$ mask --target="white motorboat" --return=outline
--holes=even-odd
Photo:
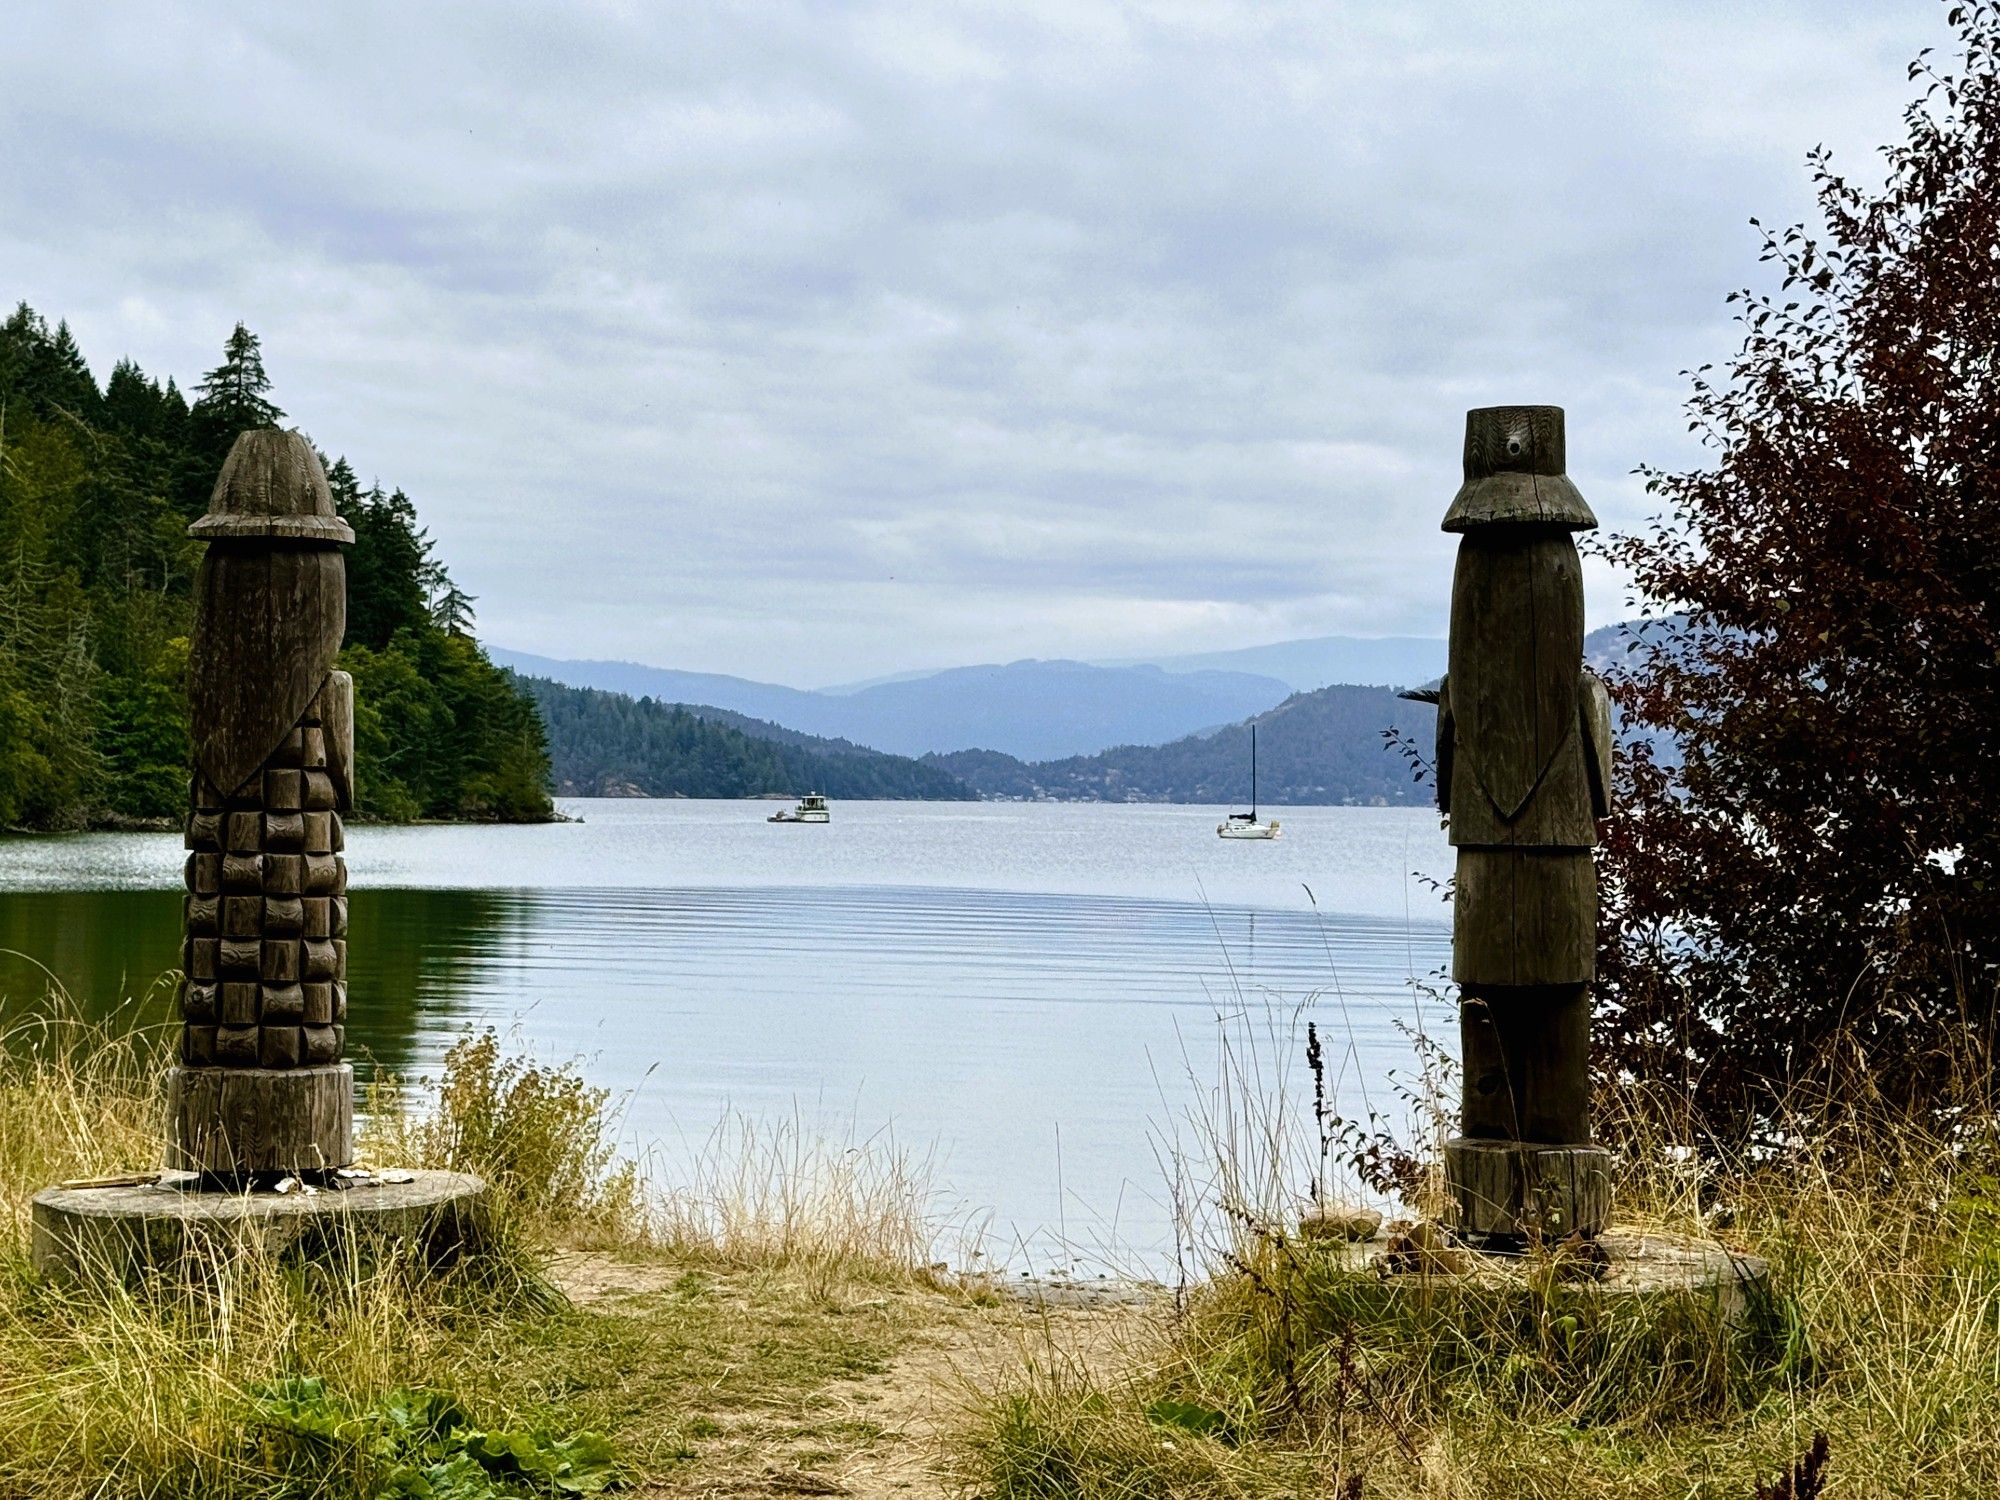
[[[770,815],[767,821],[774,823],[801,823],[824,824],[830,823],[830,811],[824,795],[808,795],[801,798],[794,809],[782,809]]]
[[[1252,790],[1251,809],[1247,812],[1230,813],[1217,827],[1218,836],[1227,839],[1249,839],[1270,840],[1280,837],[1280,823],[1276,820],[1260,821],[1257,811],[1257,756],[1256,727],[1254,722],[1251,726],[1251,766]]]

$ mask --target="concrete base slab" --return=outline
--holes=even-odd
[[[1610,1299],[1696,1302],[1712,1307],[1726,1324],[1745,1318],[1752,1298],[1768,1285],[1769,1267],[1762,1259],[1731,1250],[1716,1242],[1671,1232],[1613,1226],[1583,1246],[1559,1249],[1556,1253],[1490,1253],[1422,1232],[1381,1235],[1371,1240],[1330,1244],[1321,1252],[1339,1256],[1350,1269],[1377,1272],[1392,1284],[1447,1284],[1489,1292],[1530,1291],[1554,1278]]]
[[[391,1182],[380,1176],[356,1179],[338,1190],[222,1190],[204,1186],[194,1173],[168,1171],[151,1184],[46,1188],[32,1200],[32,1261],[39,1275],[91,1280],[127,1280],[150,1273],[198,1273],[245,1253],[312,1252],[358,1241],[378,1251],[413,1245],[429,1256],[447,1257],[479,1241],[486,1225],[487,1187],[477,1176],[443,1171],[412,1171]]]
[[[1747,1310],[1748,1296],[1768,1285],[1769,1267],[1764,1259],[1731,1250],[1716,1242],[1671,1233],[1612,1228],[1596,1239],[1609,1258],[1599,1286],[1609,1292],[1642,1295],[1663,1293],[1713,1295],[1728,1313],[1738,1317]]]

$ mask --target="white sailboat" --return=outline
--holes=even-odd
[[[1274,839],[1280,837],[1280,823],[1276,820],[1260,821],[1257,812],[1257,766],[1256,727],[1254,722],[1251,726],[1251,763],[1252,795],[1250,811],[1229,814],[1217,827],[1218,836],[1228,839]]]

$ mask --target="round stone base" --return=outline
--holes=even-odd
[[[1784,1341],[1765,1264],[1707,1240],[1614,1225],[1593,1240],[1580,1237],[1528,1252],[1507,1255],[1470,1249],[1434,1225],[1418,1224],[1367,1242],[1305,1241],[1293,1245],[1299,1315],[1324,1339],[1353,1338],[1356,1367],[1413,1370],[1445,1406],[1468,1392],[1545,1420],[1584,1430],[1642,1412],[1718,1413],[1761,1384],[1782,1362]]]
[[[32,1201],[32,1260],[39,1274],[85,1280],[128,1280],[151,1273],[196,1274],[246,1253],[345,1253],[356,1241],[378,1253],[412,1246],[427,1257],[445,1260],[479,1243],[486,1228],[486,1184],[474,1175],[440,1171],[415,1171],[404,1182],[358,1177],[342,1189],[326,1188],[309,1195],[301,1185],[284,1194],[266,1190],[232,1191],[203,1187],[196,1173],[168,1172],[151,1184],[45,1189]]]
[[[1733,1251],[1716,1242],[1668,1232],[1612,1226],[1584,1245],[1560,1245],[1555,1252],[1497,1253],[1475,1249],[1422,1226],[1412,1232],[1383,1234],[1371,1240],[1328,1244],[1319,1253],[1336,1255],[1349,1270],[1377,1272],[1389,1286],[1448,1286],[1481,1293],[1538,1292],[1553,1283],[1569,1285],[1595,1299],[1689,1304],[1711,1309],[1725,1323],[1739,1323],[1768,1285],[1769,1267],[1763,1259]]]
[[[1751,1298],[1769,1290],[1769,1264],[1763,1259],[1727,1249],[1719,1243],[1675,1234],[1613,1228],[1598,1236],[1597,1244],[1607,1255],[1603,1278],[1596,1285],[1611,1295],[1696,1297],[1715,1305],[1729,1323],[1741,1320],[1747,1313]]]

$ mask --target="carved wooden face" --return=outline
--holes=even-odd
[[[1566,461],[1562,409],[1545,406],[1486,408],[1469,414],[1464,453],[1464,472],[1467,479],[1505,473],[1559,475],[1564,473]]]
[[[196,762],[205,776],[227,795],[254,773],[303,714],[326,679],[344,636],[346,595],[343,557],[336,547],[258,540],[211,542],[196,581],[197,610],[190,654],[190,705]]]
[[[1441,525],[1445,531],[1463,533],[1488,525],[1590,529],[1597,524],[1593,513],[1564,472],[1566,450],[1562,409],[1550,405],[1477,408],[1468,412],[1463,457],[1464,480]]]
[[[1453,585],[1448,684],[1455,725],[1455,754],[1459,764],[1468,766],[1501,817],[1510,821],[1525,807],[1558,751],[1577,729],[1579,674],[1583,635],[1583,596],[1578,553],[1569,532],[1524,525],[1485,527],[1465,534],[1460,546]]]

